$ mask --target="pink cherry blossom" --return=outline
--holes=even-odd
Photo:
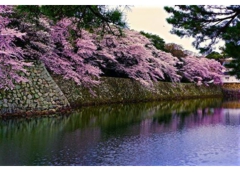
[[[0,6],[0,81],[0,89],[11,89],[14,87],[14,83],[25,82],[29,81],[24,77],[19,75],[20,74],[19,72],[27,73],[26,69],[23,67],[28,66],[32,64],[24,62],[24,58],[23,51],[21,48],[16,46],[14,42],[17,38],[22,39],[23,35],[25,35],[25,33],[21,33],[19,30],[6,27],[8,26],[8,24],[12,21],[6,16],[1,14],[9,14],[13,11],[12,10],[11,6]]]

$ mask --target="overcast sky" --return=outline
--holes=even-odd
[[[140,5],[136,6],[132,6],[130,11],[126,11],[127,23],[129,24],[129,28],[132,29],[139,31],[143,31],[154,34],[158,35],[165,40],[166,43],[175,43],[183,46],[184,49],[189,50],[195,52],[199,52],[192,45],[193,38],[181,38],[177,36],[170,33],[172,26],[166,22],[166,18],[169,16],[167,12],[162,8],[165,6],[161,5],[149,6],[144,5],[138,6]]]

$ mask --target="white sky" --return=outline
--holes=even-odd
[[[154,34],[158,35],[162,38],[163,38],[166,43],[175,43],[181,45],[184,49],[189,50],[195,52],[199,52],[192,46],[191,42],[192,43],[194,39],[192,38],[181,38],[176,35],[171,34],[170,31],[172,27],[172,25],[168,24],[166,20],[166,18],[170,15],[163,9],[164,5],[147,6],[143,5],[139,6],[140,5],[131,7],[131,11],[126,12],[127,22],[129,24],[129,28],[132,29],[139,31],[143,31]]]

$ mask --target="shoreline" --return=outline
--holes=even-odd
[[[175,98],[177,97],[168,98],[164,99],[139,101],[135,101],[115,102],[101,103],[95,104],[97,103],[87,104],[76,104],[68,107],[62,108],[56,109],[58,110],[53,109],[47,110],[33,110],[25,111],[10,113],[0,114],[0,120],[6,120],[13,119],[24,118],[29,119],[27,118],[42,117],[51,117],[62,116],[71,115],[71,113],[75,110],[85,107],[89,107],[104,106],[118,104],[124,104],[147,103],[156,102],[171,101],[188,100],[195,99],[199,99],[218,98],[223,98],[223,96],[221,95],[214,95],[208,96],[205,95],[201,96],[195,96],[181,97]]]

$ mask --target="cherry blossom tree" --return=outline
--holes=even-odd
[[[23,51],[21,48],[17,47],[14,42],[17,38],[21,40],[24,34],[25,33],[21,33],[19,30],[12,28],[8,28],[8,25],[11,21],[11,19],[7,16],[12,14],[12,10],[11,6],[0,6],[0,82],[0,89],[11,89],[14,87],[14,83],[25,82],[29,81],[24,77],[20,75],[20,72],[27,73],[26,69],[23,67],[27,66],[31,66],[31,63],[27,63],[23,61]]]
[[[61,20],[53,27],[50,33],[54,43],[58,45],[55,50],[56,52],[47,53],[43,56],[41,58],[49,68],[49,69],[53,71],[57,74],[63,75],[65,79],[73,79],[77,84],[81,84],[87,87],[90,87],[90,85],[99,83],[99,76],[102,72],[99,68],[91,64],[86,62],[86,59],[90,58],[93,54],[97,47],[93,43],[90,37],[90,33],[84,30],[79,30],[75,24],[74,26],[74,19],[69,19],[65,18]]]
[[[85,59],[91,56],[91,54],[95,51],[96,47],[91,41],[92,41],[88,35],[89,33],[84,30],[79,30],[73,22],[76,22],[74,18],[70,19],[65,18],[57,22],[56,24],[43,16],[39,18],[32,18],[32,21],[30,22],[22,17],[24,16],[18,16],[16,13],[13,19],[14,21],[12,27],[16,26],[22,31],[26,32],[23,40],[19,44],[22,48],[25,56],[24,57],[25,59],[38,60],[42,61],[45,65],[49,71],[62,76],[66,79],[70,79],[74,80],[78,84],[87,87],[94,85],[99,83],[98,79],[101,72],[98,68],[89,64],[85,63]]]
[[[208,83],[221,84],[221,78],[224,67],[217,61],[213,59],[209,59],[204,57],[199,57],[199,58],[192,56],[188,56],[183,58],[182,59],[184,63],[183,67],[181,69],[183,77],[187,78],[190,82],[194,82],[200,85],[204,83],[204,84],[208,85]]]
[[[183,66],[179,69],[176,67],[180,60],[172,55],[157,49],[150,40],[139,32],[127,29],[119,29],[116,25],[111,25],[103,36],[101,28],[94,29],[92,33],[78,27],[79,19],[74,17],[68,18],[63,18],[55,23],[49,19],[42,15],[37,18],[33,18],[35,22],[30,22],[23,17],[14,13],[11,6],[1,6],[0,11],[0,49],[0,80],[1,78],[0,88],[13,88],[15,82],[26,82],[27,79],[19,75],[19,72],[26,72],[23,66],[30,66],[23,60],[39,60],[43,62],[49,71],[59,75],[62,75],[64,79],[72,79],[78,84],[88,88],[99,83],[100,76],[104,75],[106,76],[127,77],[138,81],[146,86],[151,87],[155,81],[163,81],[180,82],[182,76],[192,82],[196,82],[199,84],[213,80],[216,84],[220,83],[220,79],[222,67],[218,62],[204,58],[198,58],[190,56],[182,58]]]
[[[153,81],[166,80],[167,78],[171,81],[176,82],[180,81],[180,77],[177,73],[177,68],[175,67],[178,61],[178,59],[170,54],[157,49],[153,46],[149,39],[144,36],[138,32],[133,30],[123,29],[123,37],[117,37],[110,34],[106,34],[102,37],[96,34],[92,36],[98,48],[94,55],[91,59],[92,62],[99,65],[102,70],[110,76],[112,72],[119,76],[123,76],[131,78],[135,80],[139,81],[146,86],[151,86],[153,83]],[[112,27],[112,31],[118,32],[117,28]]]

